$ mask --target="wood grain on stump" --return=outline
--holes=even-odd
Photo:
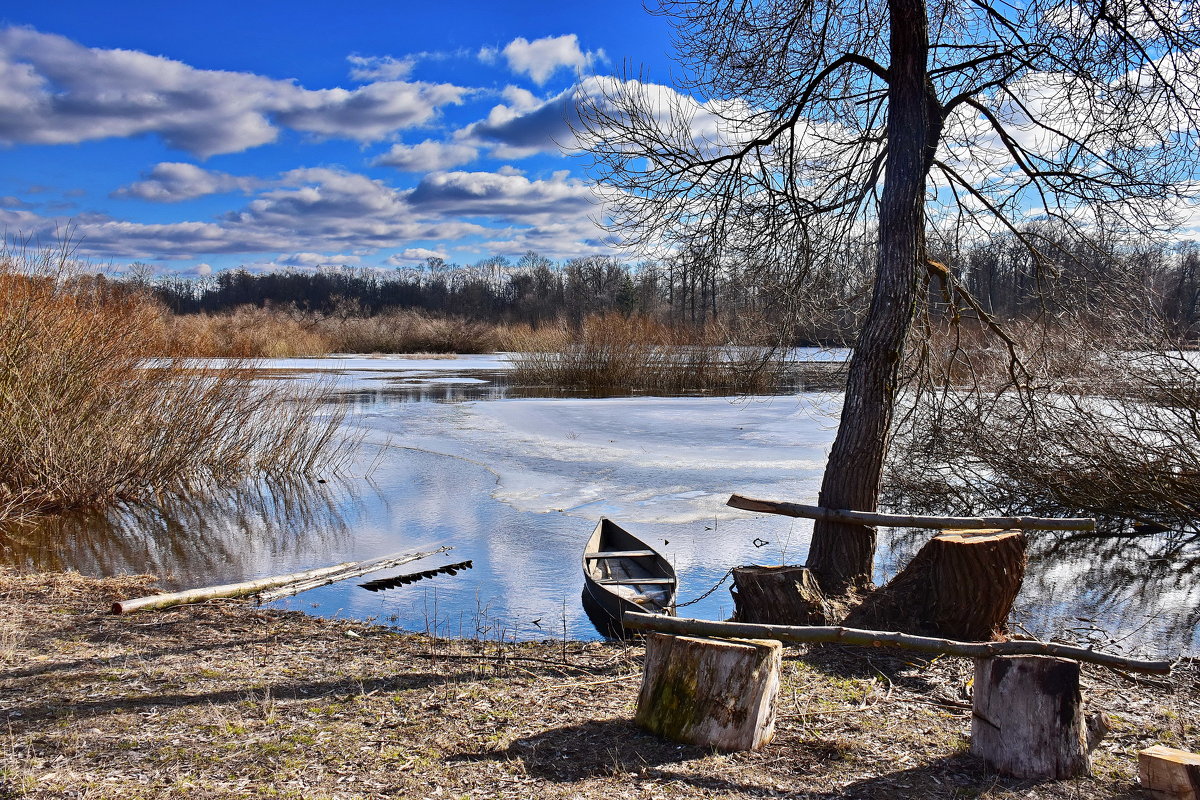
[[[731,590],[735,605],[733,621],[747,623],[798,625],[826,625],[834,622],[830,605],[821,590],[813,573],[803,566],[755,566],[739,566],[733,569],[734,586]]]
[[[647,637],[644,668],[635,721],[641,727],[672,740],[729,751],[761,749],[774,736],[776,698],[779,686],[782,645],[777,641],[709,639],[652,633]]]
[[[976,660],[971,733],[971,752],[1002,774],[1019,778],[1060,779],[1087,774],[1090,768],[1089,754],[1099,737],[1091,738],[1084,717],[1079,681],[1080,663],[1071,660],[1041,656],[1001,656]]]
[[[1141,751],[1139,755],[1139,772],[1142,788],[1151,794],[1157,800],[1200,800],[1200,755],[1187,751],[1156,745]]]
[[[985,641],[997,638],[1004,632],[1008,615],[1022,583],[1026,562],[1026,537],[1020,530],[999,531],[945,531],[929,541],[905,568],[884,586],[868,595],[842,622],[849,627],[897,631],[968,641]]]

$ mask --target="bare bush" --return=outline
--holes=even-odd
[[[337,433],[341,417],[317,414],[320,387],[302,389],[259,381],[244,365],[206,371],[193,362],[169,357],[147,362],[147,354],[162,348],[164,331],[160,308],[141,294],[92,278],[73,277],[68,249],[0,253],[0,518],[78,507],[99,507],[120,499],[139,499],[204,480],[232,481],[248,475],[298,474],[329,466],[345,453]]]
[[[719,327],[689,328],[673,327],[644,316],[611,313],[588,316],[578,330],[562,325],[508,335],[513,350],[514,378],[521,382],[570,388],[596,395],[641,392],[676,394],[699,392],[758,393],[776,390],[787,378],[787,364],[779,350],[760,347],[740,347],[727,344],[730,336]]]
[[[1200,357],[1157,335],[1138,310],[1113,305],[1105,322],[1061,316],[1054,321],[1007,324],[1003,340],[979,327],[947,326],[933,331],[912,368],[923,376],[907,397],[906,414],[899,425],[886,483],[886,499],[892,504],[936,510],[1058,513],[1067,510],[1178,526],[1192,524],[1200,508]]]

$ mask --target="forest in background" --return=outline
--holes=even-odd
[[[310,271],[252,272],[238,268],[204,278],[134,276],[125,280],[147,287],[175,315],[252,314],[251,309],[287,310],[295,319],[321,322],[378,317],[399,311],[419,312],[425,319],[452,317],[469,324],[541,326],[562,321],[576,330],[589,315],[611,313],[646,316],[677,327],[703,329],[719,325],[730,339],[746,344],[835,345],[851,344],[866,305],[873,272],[874,242],[867,235],[852,251],[832,252],[816,247],[787,264],[756,262],[751,248],[735,263],[713,258],[698,245],[666,259],[630,262],[607,256],[591,256],[556,262],[532,252],[514,260],[498,255],[468,266],[431,258],[422,267],[387,272],[364,268],[329,267]],[[1171,245],[1145,240],[1071,239],[1036,223],[1023,231],[1039,243],[1036,252],[1011,233],[964,245],[931,242],[930,251],[935,261],[947,265],[954,283],[970,292],[984,311],[1000,320],[1052,319],[1064,313],[1103,325],[1114,296],[1144,310],[1144,324],[1184,344],[1200,339],[1200,249],[1195,242]],[[941,287],[934,281],[926,305],[935,316],[939,313]]]

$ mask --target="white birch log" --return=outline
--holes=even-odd
[[[661,736],[677,741],[729,751],[762,749],[773,738],[775,723],[775,704],[779,686],[782,646],[776,641],[734,641],[651,634],[647,638],[644,670],[636,717],[637,724]]]

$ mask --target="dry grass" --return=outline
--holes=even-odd
[[[340,456],[337,415],[318,416],[319,388],[305,390],[256,380],[252,373],[239,367],[208,371],[191,370],[187,362],[167,358],[148,365],[144,357],[161,342],[160,310],[143,296],[91,279],[72,278],[67,250],[0,254],[0,518],[79,507],[98,507],[120,499],[136,499],[206,480],[232,481],[248,475],[303,474]]]
[[[761,394],[775,390],[787,378],[787,365],[777,351],[767,348],[731,346],[726,332],[718,328],[695,329],[666,325],[647,316],[610,313],[588,316],[577,331],[564,324],[523,331],[516,329],[508,332],[506,347],[516,353],[513,357],[514,379],[528,384],[561,387],[598,395],[641,392],[673,395],[698,392]]]
[[[497,339],[494,327],[450,316],[437,316],[414,310],[395,310],[372,316],[355,307],[344,308],[333,314],[316,314],[290,309],[277,309],[243,306],[222,314],[163,315],[160,352],[197,357],[254,357],[277,358],[322,356],[331,353],[472,353],[491,352],[495,347]]]
[[[722,754],[657,739],[632,725],[642,652],[638,646],[574,642],[507,644],[445,641],[393,633],[364,623],[325,620],[226,602],[121,618],[100,613],[114,600],[146,592],[145,576],[95,581],[72,575],[21,575],[0,569],[0,643],[0,717],[6,721],[6,745],[0,752],[0,796],[12,798],[381,798],[385,797],[652,798],[1108,798],[1136,796],[1136,750],[1157,742],[1194,750],[1200,742],[1200,691],[1194,665],[1183,663],[1169,681],[1141,681],[1086,668],[1085,701],[1114,717],[1114,728],[1095,757],[1094,777],[1043,784],[998,779],[967,754],[969,661],[947,658],[930,661],[831,648],[791,649],[786,657],[775,742],[759,753]]]

